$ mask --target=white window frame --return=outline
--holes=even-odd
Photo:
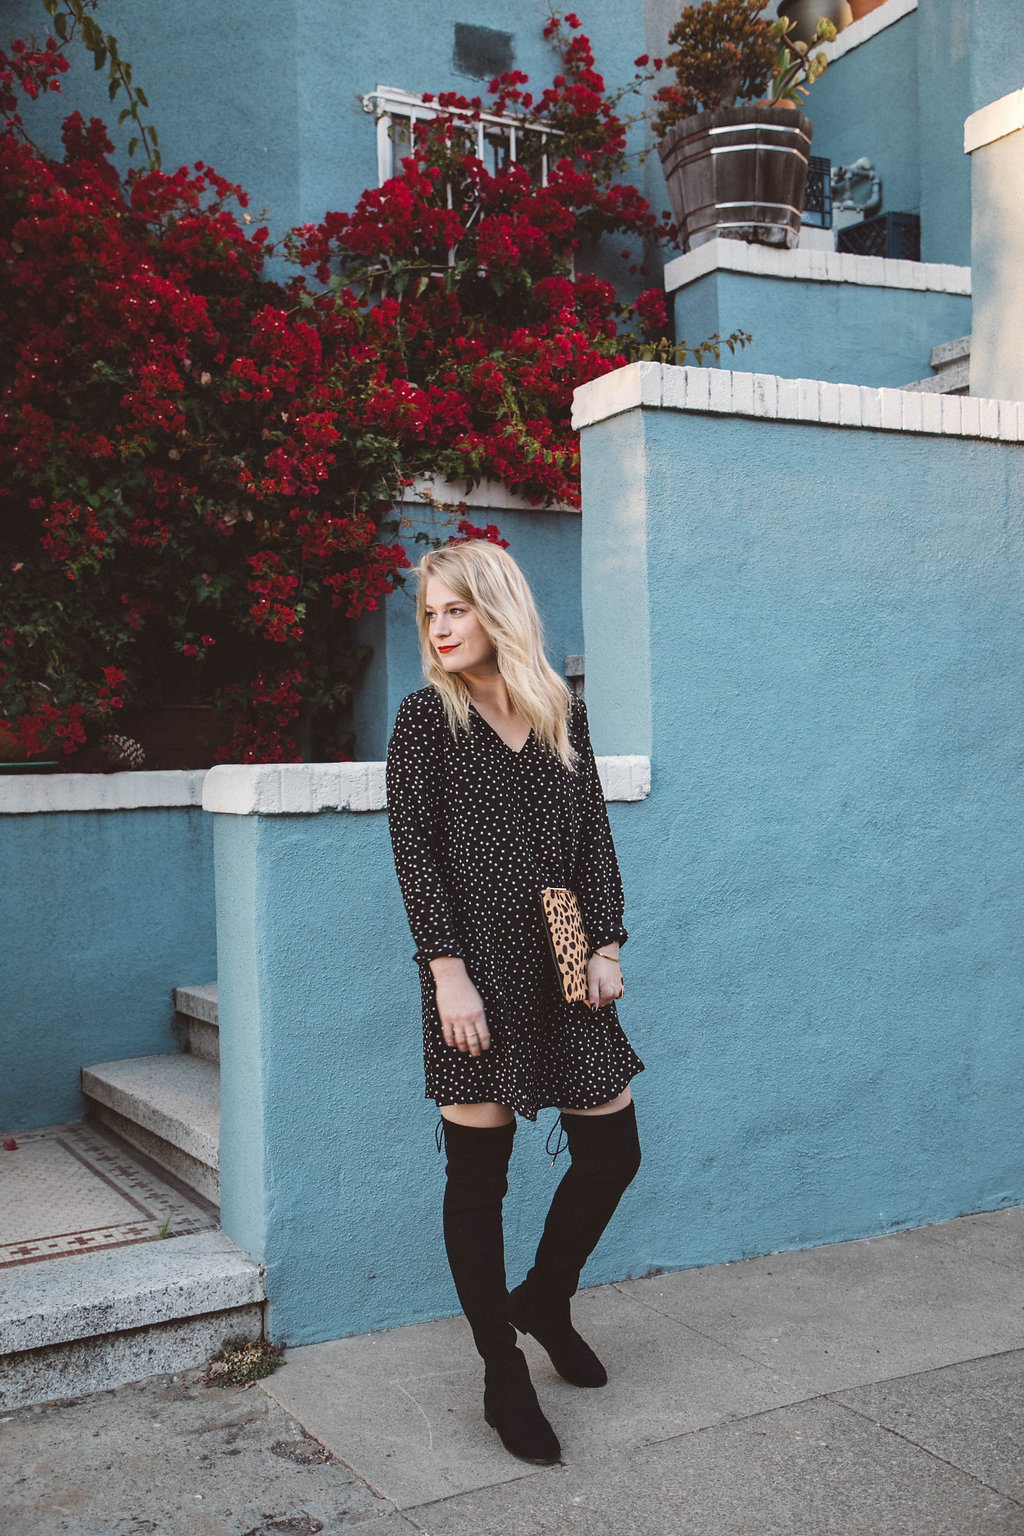
[[[398,117],[408,119],[411,144],[414,125],[419,121],[428,121],[440,117],[462,118],[475,126],[478,156],[486,165],[488,128],[503,130],[507,136],[510,162],[516,162],[518,146],[524,134],[539,135],[544,143],[541,161],[541,186],[547,185],[549,167],[546,143],[549,138],[560,137],[560,130],[533,124],[521,118],[481,111],[478,115],[470,109],[438,106],[436,102],[425,102],[421,95],[392,87],[378,85],[374,92],[362,96],[363,111],[375,114],[377,126],[378,183],[382,185],[396,174],[393,140],[391,134],[393,120]]]

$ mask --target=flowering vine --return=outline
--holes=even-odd
[[[522,71],[492,81],[487,106],[547,131],[546,176],[537,132],[520,134],[520,160],[489,170],[474,152],[483,100],[441,95],[393,180],[364,194],[354,210],[290,232],[283,246],[296,271],[284,285],[267,281],[268,230],[253,225],[244,193],[202,162],[167,174],[155,163],[119,177],[104,124],[72,113],[64,123],[64,159],[47,158],[24,134],[16,98],[58,88],[67,62],[59,46],[14,44],[0,61],[0,325],[14,343],[0,359],[0,562],[6,628],[0,633],[0,714],[20,751],[74,753],[119,710],[152,701],[219,702],[236,722],[225,756],[242,762],[333,758],[351,750],[346,715],[367,654],[352,625],[396,586],[409,562],[392,511],[418,474],[475,483],[490,475],[537,504],[579,504],[579,450],[569,417],[575,387],[622,364],[666,326],[663,297],[652,287],[629,302],[587,267],[597,241],[614,237],[639,280],[643,245],[664,241],[670,230],[625,178],[625,131],[576,16],[553,16],[545,30],[560,60],[552,85],[534,96]],[[457,538],[501,538],[497,528],[473,529],[459,503]],[[121,67],[115,40],[93,37]]]

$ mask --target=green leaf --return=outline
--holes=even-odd
[[[145,94],[141,88],[137,88],[135,92],[135,96],[138,103],[148,110],[149,104]]]
[[[54,16],[54,28],[56,33],[63,41],[67,41],[68,37],[68,33],[67,18],[63,13],[55,14],[56,8],[55,3],[52,11],[49,13]]]
[[[120,113],[118,119],[118,125],[122,126],[126,119],[131,116],[131,108],[124,108]]]
[[[137,136],[130,139],[128,148],[129,158],[133,157],[136,150],[140,144],[140,140]]]
[[[110,79],[108,90],[109,99],[113,101],[121,85],[120,78],[115,76]]]
[[[107,50],[101,46],[95,51],[94,58],[94,70],[98,71],[102,69],[107,60]]]
[[[44,0],[44,8],[51,17],[55,17],[58,9],[58,0]]]

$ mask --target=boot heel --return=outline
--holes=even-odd
[[[532,1336],[545,1349],[557,1373],[566,1381],[581,1388],[599,1388],[607,1384],[607,1372],[598,1356],[572,1326],[568,1301],[564,1306],[564,1315],[537,1316],[531,1307],[524,1283],[511,1292],[509,1298],[509,1317],[518,1332]]]
[[[508,1375],[497,1377],[489,1373],[485,1384],[484,1417],[486,1424],[495,1430],[507,1450],[518,1459],[534,1465],[549,1466],[561,1461],[561,1449],[558,1439],[540,1407],[524,1359],[520,1356],[523,1364]]]

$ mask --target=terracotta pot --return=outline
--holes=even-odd
[[[687,252],[718,236],[783,247],[797,245],[813,126],[800,109],[748,105],[693,115],[671,128],[658,146],[668,191],[683,250]]]
[[[779,0],[777,11],[779,16],[794,21],[795,25],[790,35],[795,40],[810,44],[814,41],[819,18],[823,17],[834,23],[838,34],[854,20],[850,0]]]
[[[881,6],[887,0],[848,0],[852,14],[853,21],[857,21]]]

